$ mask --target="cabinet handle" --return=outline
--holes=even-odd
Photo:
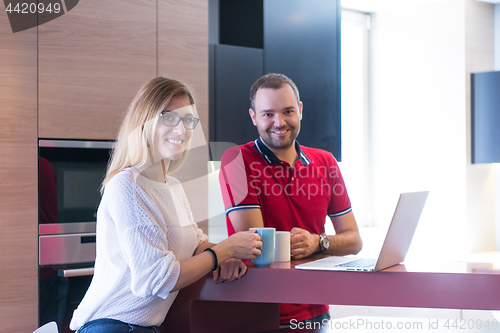
[[[94,268],[83,268],[81,269],[73,269],[63,270],[59,271],[59,275],[63,277],[72,277],[85,276],[89,276],[94,274]]]

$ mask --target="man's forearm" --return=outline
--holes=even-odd
[[[354,231],[346,231],[336,235],[327,235],[330,244],[328,249],[322,252],[326,254],[338,256],[342,256],[350,254],[357,254],[361,250],[362,246],[362,241],[358,232]]]

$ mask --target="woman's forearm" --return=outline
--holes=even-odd
[[[198,246],[195,250],[193,256],[195,256],[199,254],[203,253],[204,250],[208,248],[211,248],[216,245],[216,244],[208,242],[204,242]]]
[[[217,258],[217,262],[221,263],[230,258],[247,259],[254,258],[261,253],[257,248],[262,246],[259,235],[254,231],[240,232],[235,234],[217,244],[214,244],[206,242],[199,245],[195,251],[193,257],[179,261],[180,265],[180,271],[178,279],[172,291],[176,291],[185,287],[193,283],[214,269],[216,261],[213,254],[205,249],[210,248],[214,251]]]
[[[204,276],[208,273],[212,271],[215,262],[212,254],[207,251],[186,259],[179,261],[180,267],[180,271],[179,276],[175,285],[171,292],[179,290],[195,282]]]
[[[171,291],[172,292],[179,290],[195,282],[213,270],[215,264],[215,260],[213,254],[207,251],[203,251],[207,248],[212,248],[216,254],[218,263],[220,263],[228,259],[232,256],[229,248],[223,241],[219,244],[215,244],[207,242],[204,242],[197,247],[192,257],[179,261],[180,265],[180,272],[179,277],[174,287]]]

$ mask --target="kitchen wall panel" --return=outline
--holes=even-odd
[[[211,55],[211,69],[214,73],[210,83],[212,88],[210,140],[215,141],[226,141],[242,144],[254,139],[258,133],[247,115],[238,117],[239,111],[248,114],[248,96],[251,84],[263,74],[272,73],[283,73],[292,79],[298,87],[304,107],[300,134],[297,139],[302,145],[330,151],[341,162],[340,34],[341,13],[340,0],[316,0],[313,5],[306,0],[257,0],[248,2],[224,0],[211,7],[211,11],[218,10],[218,16],[211,12],[211,23],[219,25],[211,31],[219,31],[219,45],[214,46]],[[241,33],[239,40],[234,32],[239,30],[251,31],[257,35],[263,34],[263,46]],[[259,20],[255,19],[252,24],[245,24],[245,19],[239,19],[246,12],[251,12],[250,16],[262,15]],[[258,61],[262,63],[263,69],[259,69]],[[211,33],[213,43],[218,42]],[[220,154],[216,153],[214,159],[218,159]],[[225,120],[220,120],[223,113]],[[261,49],[253,48],[260,45]]]
[[[295,82],[299,90],[301,100],[303,104],[303,115],[300,134],[297,139],[302,145],[326,150],[332,153],[341,162],[341,108],[340,39],[341,9],[339,0],[316,0],[313,7],[308,1],[298,0],[265,0],[264,5],[264,73],[283,73]]]
[[[37,202],[37,32],[35,28],[15,33],[12,32],[5,10],[4,2],[0,2],[0,11],[4,16],[0,21],[0,108],[0,154],[1,158],[0,173],[1,184],[0,191],[0,314],[1,332],[33,332],[38,326],[37,300],[37,272],[38,254],[37,245],[38,225]]]
[[[210,140],[222,143],[245,144],[256,139],[258,133],[250,118],[248,110],[250,106],[249,98],[250,86],[264,74],[264,50],[262,49],[229,45],[217,44],[213,46],[213,65],[214,69],[213,80],[213,93],[211,97],[213,101],[210,122]],[[211,156],[213,160],[220,161],[223,154],[229,145],[218,144],[212,147]]]
[[[207,169],[208,155],[207,143],[208,137],[208,0],[158,0],[158,74],[180,80],[189,85],[192,89],[196,100],[200,123],[194,133],[191,145],[191,151],[182,169],[174,175],[181,180],[192,209],[195,221],[207,232],[208,205],[207,201],[208,187]]]
[[[77,6],[64,15],[39,27],[39,136],[43,138],[103,139],[115,139],[127,107],[142,84],[156,75],[156,0],[89,0],[79,2]]]

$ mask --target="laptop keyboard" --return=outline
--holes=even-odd
[[[334,266],[339,267],[348,267],[363,268],[367,268],[371,267],[375,265],[377,261],[377,259],[360,259],[356,260],[340,264]]]

